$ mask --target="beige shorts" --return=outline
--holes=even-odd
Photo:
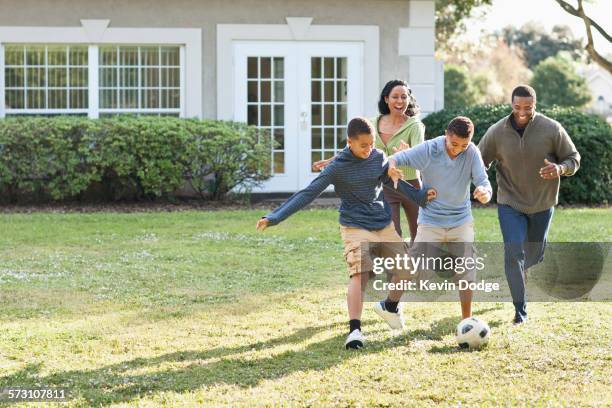
[[[420,268],[414,273],[417,280],[422,280],[431,279],[437,276],[445,277],[445,273],[435,272],[440,268],[440,264],[453,265],[454,272],[451,271],[452,279],[456,281],[463,280],[470,282],[474,282],[475,278],[475,269],[472,262],[465,260],[474,258],[474,221],[470,221],[454,228],[446,228],[422,224],[418,225],[417,234],[413,245],[409,251],[410,257],[422,257],[431,261],[426,266],[437,266],[437,268],[431,269],[426,267]],[[453,258],[453,264],[444,264],[449,258]]]
[[[407,246],[397,233],[392,222],[381,230],[370,231],[365,229],[353,227],[340,226],[341,235],[344,245],[344,256],[348,269],[349,277],[359,273],[370,272],[373,270],[373,263],[372,256],[377,253],[382,257],[393,257],[397,254],[404,255],[407,250]],[[384,243],[372,251],[366,251],[365,248],[370,248],[372,243]]]

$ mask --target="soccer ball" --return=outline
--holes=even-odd
[[[461,321],[458,325],[456,331],[456,339],[458,344],[461,348],[478,349],[488,343],[490,336],[490,329],[487,323],[475,317],[470,317]]]

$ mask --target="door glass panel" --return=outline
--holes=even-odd
[[[271,171],[275,174],[285,174],[285,136],[284,93],[285,86],[284,75],[284,57],[273,57],[253,56],[247,58],[247,123],[267,131],[273,146],[271,154]]]
[[[328,158],[332,157],[346,146],[347,101],[347,57],[311,57],[311,150],[311,165],[319,158]]]

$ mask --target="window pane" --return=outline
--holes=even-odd
[[[100,87],[117,87],[117,70],[114,68],[100,68]]]
[[[324,105],[324,124],[328,126],[334,125],[335,118],[334,113],[334,104]]]
[[[100,65],[116,65],[117,63],[117,49],[114,47],[101,47],[100,50]]]
[[[311,98],[312,102],[320,102],[321,100],[321,81],[312,81],[311,86]]]
[[[275,129],[274,132],[274,136],[275,146],[272,148],[280,150],[284,150],[284,129]]]
[[[280,152],[274,152],[274,170],[273,168],[274,173],[284,173],[284,153]]]
[[[271,82],[269,81],[261,81],[260,86],[260,97],[259,101],[262,102],[270,102],[271,100]]]
[[[324,78],[330,79],[334,78],[334,58],[324,58],[323,68]]]
[[[273,60],[274,78],[279,79],[283,79],[284,77],[284,58],[274,58]]]
[[[284,124],[284,105],[275,105],[274,108],[274,125],[277,126],[283,126]]]
[[[311,125],[314,126],[320,125],[322,124],[321,113],[321,105],[316,104],[312,104],[312,114]]]
[[[5,87],[24,87],[24,68],[5,68]]]
[[[262,105],[261,108],[261,119],[260,126],[270,126],[271,124],[271,109],[270,105]]]
[[[63,65],[67,65],[67,47],[48,47],[48,65],[53,66],[53,65],[57,66],[58,65],[62,66]]]
[[[70,108],[77,109],[88,109],[88,89],[79,89],[77,90],[70,90]]]
[[[180,102],[180,94],[179,90],[161,90],[161,108],[179,108]]]
[[[336,58],[336,77],[338,78],[342,78],[346,79],[347,77],[347,59],[346,57]]]
[[[284,82],[280,81],[275,81],[274,84],[274,101],[277,102],[284,102]]]
[[[138,87],[138,68],[120,68],[120,79],[119,86],[124,87]]]
[[[24,46],[18,46],[6,45],[5,48],[5,65],[24,65]]]
[[[48,68],[48,87],[66,87],[67,83],[67,68],[63,67],[59,68]]]
[[[271,58],[269,57],[261,57],[260,60],[260,78],[267,78],[265,79],[271,78]]]
[[[256,57],[248,57],[247,62],[247,77],[250,78],[258,78],[258,58]]]
[[[347,100],[347,82],[345,81],[338,81],[336,84],[337,88],[336,97],[336,101],[341,102],[346,102]]]
[[[138,47],[120,47],[119,56],[119,64],[125,66],[131,66],[138,65]]]
[[[312,58],[311,61],[311,76],[313,79],[316,78],[321,78],[321,58]]]
[[[123,109],[138,109],[138,91],[134,89],[125,89],[119,91],[119,107]]]
[[[334,128],[328,128],[324,129],[324,148],[327,149],[333,149],[335,146],[335,139]]]
[[[88,72],[87,68],[70,68],[70,85],[73,87],[88,87]]]
[[[88,51],[87,47],[70,47],[69,52],[69,64],[75,66],[88,66]]]
[[[318,161],[320,161],[322,156],[321,157],[321,152],[317,152],[313,151],[311,154],[311,165]],[[320,170],[318,170],[314,172],[320,172]]]
[[[257,102],[258,100],[257,81],[248,81],[247,88],[247,101],[250,102]]]
[[[48,109],[64,109],[68,108],[67,99],[67,91],[64,89],[60,90],[49,90],[48,99],[48,104],[49,102]]]
[[[159,99],[160,95],[160,91],[156,89],[148,89],[143,92],[142,103],[143,101],[143,108],[148,109],[155,109],[160,107]]]
[[[346,146],[347,142],[346,128],[342,127],[338,128],[337,128],[336,132],[337,142],[337,147],[338,149],[342,149]]]
[[[336,122],[337,125],[345,125],[347,122],[347,106],[343,104],[340,104],[336,105],[336,111],[337,115]]]
[[[179,47],[161,47],[161,65],[166,66],[179,66],[180,64]]]
[[[6,109],[24,109],[24,90],[5,90],[5,105]]]
[[[26,50],[26,57],[27,65],[45,65],[45,48],[40,46],[28,46]]]
[[[36,68],[27,68],[27,87],[44,87],[46,82],[45,79],[45,68],[34,67]]]
[[[160,62],[160,58],[159,47],[141,47],[141,65],[153,65],[158,66]]]
[[[29,89],[27,93],[27,109],[43,109],[46,107],[45,100],[45,94],[44,90],[39,90]]]
[[[156,68],[143,68],[141,71],[141,78],[142,86],[147,87],[159,87],[159,68],[155,67]]]
[[[249,105],[247,108],[247,124],[249,125],[253,125],[257,126],[259,124],[258,121],[258,106],[256,105]]]
[[[117,108],[117,91],[115,90],[101,90],[100,93],[100,108],[107,109],[112,109]]]
[[[332,81],[325,81],[324,84],[324,100],[327,102],[333,102],[334,100],[334,82]]]
[[[321,133],[321,128],[317,128],[313,127],[311,131],[311,148],[314,149],[320,149],[322,145],[321,140],[322,140]]]
[[[180,87],[180,72],[179,68],[162,68],[162,82],[161,87]]]

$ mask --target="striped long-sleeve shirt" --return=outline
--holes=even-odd
[[[382,193],[382,185],[386,184],[393,188],[393,184],[387,175],[388,162],[384,152],[375,148],[367,159],[356,158],[347,146],[338,155],[309,186],[293,195],[279,207],[265,216],[269,221],[269,225],[276,225],[307,205],[322,193],[329,185],[333,184],[335,191],[341,200],[339,220],[341,225],[369,230],[381,230],[391,223],[391,210]],[[399,181],[397,191],[423,206],[426,206],[426,189],[418,190],[405,182]]]

